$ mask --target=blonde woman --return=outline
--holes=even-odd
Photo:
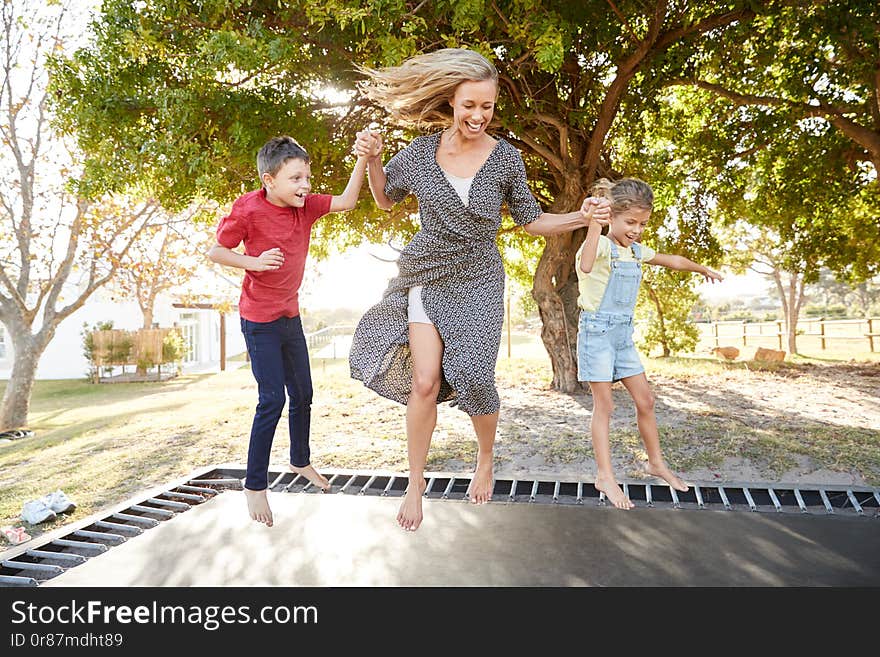
[[[414,532],[422,521],[423,475],[439,402],[450,401],[471,417],[478,444],[476,469],[468,491],[470,501],[479,505],[491,500],[493,484],[493,451],[500,405],[494,377],[503,320],[504,269],[495,238],[500,227],[502,206],[506,205],[515,222],[532,235],[554,235],[586,226],[593,220],[606,221],[611,214],[607,200],[586,199],[579,210],[565,214],[544,213],[528,189],[523,161],[517,149],[504,139],[489,134],[498,95],[498,75],[493,65],[481,55],[467,49],[445,49],[414,57],[397,67],[363,70],[368,78],[361,91],[400,125],[439,130],[417,138],[382,166],[380,134],[373,132],[360,133],[356,146],[357,155],[366,157],[370,189],[379,208],[387,210],[411,193],[419,200],[420,228],[398,259],[399,275],[391,281],[380,302],[366,313],[356,329],[350,356],[351,375],[378,393],[406,405],[409,472],[409,484],[397,517],[400,527]]]

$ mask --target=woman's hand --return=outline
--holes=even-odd
[[[611,217],[611,204],[606,198],[586,197],[583,202],[580,211],[586,221],[587,228],[591,223],[595,223],[599,225],[609,225]]]

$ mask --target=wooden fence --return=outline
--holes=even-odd
[[[875,352],[875,345],[880,346],[880,318],[829,320],[822,318],[810,318],[800,320],[797,325],[798,337],[806,336],[818,341],[821,350],[825,350],[836,341],[862,341],[871,352]],[[715,322],[699,325],[702,339],[712,341],[714,346],[730,345],[732,340],[746,347],[751,339],[753,345],[772,340],[781,351],[787,340],[784,320],[770,322],[753,322],[735,321]]]
[[[166,337],[173,332],[180,332],[175,328],[159,328],[157,329],[143,329],[131,331],[119,329],[101,330],[91,332],[92,346],[92,356],[91,363],[94,369],[94,375],[99,381],[102,369],[119,366],[125,371],[125,366],[129,366],[149,368],[155,366],[160,368],[159,375],[161,379],[161,365],[167,362],[164,347]]]

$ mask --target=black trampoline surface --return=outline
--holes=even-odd
[[[477,507],[463,500],[468,478],[434,477],[424,503],[425,521],[415,534],[398,529],[395,519],[406,477],[394,474],[341,472],[332,475],[333,491],[320,494],[289,473],[275,472],[269,495],[276,522],[271,529],[249,519],[238,478],[244,471],[214,468],[125,503],[109,516],[91,518],[43,537],[42,545],[24,545],[1,555],[0,584],[53,587],[162,586],[389,586],[880,586],[880,523],[877,490],[836,491],[706,485],[699,495],[672,496],[668,487],[630,482],[628,487],[637,507],[625,512],[603,505],[589,482],[497,481],[493,503]]]

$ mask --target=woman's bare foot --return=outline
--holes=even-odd
[[[649,462],[646,466],[646,472],[651,475],[665,480],[670,486],[679,491],[684,492],[688,491],[689,487],[683,483],[681,479],[672,472],[664,462],[662,462],[658,465],[653,465]]]
[[[273,526],[273,515],[269,506],[267,496],[267,492],[265,489],[257,491],[245,488],[244,491],[250,516],[253,520],[264,523],[269,527]]]
[[[597,490],[604,493],[609,501],[617,508],[627,510],[633,508],[634,504],[631,501],[624,493],[613,476],[609,477],[601,475],[597,475],[594,485]]]
[[[397,521],[402,528],[408,531],[416,531],[420,525],[423,519],[422,508],[422,497],[426,488],[426,481],[422,478],[419,487],[414,487],[411,482],[407,487],[403,502],[401,503],[397,517]]]
[[[330,488],[329,482],[324,476],[317,472],[311,464],[306,466],[300,467],[294,466],[290,463],[289,467],[290,471],[303,476],[314,485],[326,491]]]
[[[467,491],[468,496],[472,504],[483,504],[491,500],[494,483],[493,472],[493,463],[491,459],[481,462],[478,457],[477,466],[473,477]]]

